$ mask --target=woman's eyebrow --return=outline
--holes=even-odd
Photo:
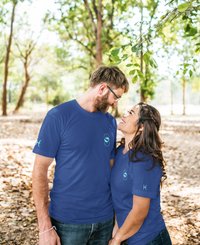
[[[130,110],[133,112],[134,114],[134,110]]]

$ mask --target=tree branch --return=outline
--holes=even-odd
[[[89,7],[88,1],[86,0],[84,0],[85,5],[87,10],[92,23],[92,25],[95,36],[96,38],[97,32],[97,28],[94,22],[94,19],[91,11]]]
[[[95,0],[93,0],[93,8],[96,15],[96,19],[98,16],[98,12],[97,11],[96,4]]]
[[[114,8],[114,1],[116,0],[112,0],[112,7],[110,21],[110,26],[107,30],[106,35],[106,42],[108,41],[108,37],[111,29],[112,31],[113,28],[113,22]]]
[[[77,42],[81,45],[88,51],[89,51],[94,58],[96,58],[96,57],[92,50],[90,49],[86,46],[80,41],[76,38],[74,38],[71,34],[71,32],[70,34],[68,30],[68,34],[71,39]]]
[[[122,34],[120,33],[119,33],[115,35],[113,39],[112,37],[112,39],[108,41],[108,40],[103,44],[102,49],[104,49],[106,45],[108,45],[116,38]]]

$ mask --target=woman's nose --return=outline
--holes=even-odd
[[[128,111],[126,112],[121,116],[124,117],[125,117],[129,115],[129,112]]]

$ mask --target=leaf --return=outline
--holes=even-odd
[[[188,32],[189,32],[189,33],[183,36],[186,37],[195,36],[197,33],[197,28],[191,27],[190,28]]]
[[[177,76],[179,73],[179,71],[177,71],[176,74]]]
[[[199,54],[200,48],[196,48],[195,51],[196,54]]]
[[[198,62],[197,59],[193,59],[193,62]]]
[[[184,69],[183,74],[185,75],[188,69]]]
[[[185,69],[187,67],[191,64],[186,63],[183,64]]]
[[[139,67],[140,67],[140,65],[136,63],[134,63],[134,66]]]
[[[132,82],[134,85],[137,81],[138,77],[137,75],[133,77]]]
[[[149,61],[149,62],[151,66],[151,67],[156,68],[158,67],[156,60],[154,58],[150,58]]]
[[[118,62],[122,60],[118,57],[120,56],[111,56],[110,59],[111,57],[112,61]]]
[[[124,49],[126,47],[131,45],[131,43],[127,43],[129,44],[122,45],[121,48]]]
[[[116,63],[115,66],[119,65],[121,62],[122,61],[120,61]]]
[[[136,51],[136,57],[139,57],[140,53],[140,49],[138,48]]]
[[[191,4],[190,1],[189,3],[185,3],[181,4],[178,6],[178,10],[179,12],[183,12],[187,10]]]
[[[138,44],[134,44],[136,45],[132,46],[131,50],[132,52],[136,52]]]
[[[116,48],[112,50],[111,53],[112,56],[117,56],[119,54],[120,50],[120,48]]]
[[[134,65],[130,63],[126,65],[126,67],[130,67]]]
[[[128,57],[128,54],[124,54],[121,58],[123,59],[124,62]]]
[[[129,75],[134,75],[136,70],[134,69],[133,71],[132,69],[129,73]]]
[[[139,70],[137,70],[138,75],[142,81],[144,78],[142,72]]]
[[[117,64],[113,62],[111,62],[107,64],[109,65],[107,66],[115,66]]]
[[[195,45],[199,46],[200,44],[200,43],[196,43]]]
[[[162,16],[159,18],[162,20],[166,18],[167,14],[166,14]]]
[[[143,56],[144,62],[147,64],[149,64],[150,55],[147,51]]]
[[[189,72],[190,78],[193,74],[192,70],[191,69]]]

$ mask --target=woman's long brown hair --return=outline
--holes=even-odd
[[[139,118],[137,124],[137,130],[132,140],[129,144],[129,149],[131,149],[131,151],[129,151],[129,155],[130,161],[134,162],[141,161],[146,161],[145,156],[141,158],[138,158],[137,155],[140,151],[143,155],[150,156],[152,160],[152,167],[147,170],[150,170],[158,163],[161,168],[162,172],[162,177],[160,183],[162,187],[162,183],[167,177],[165,170],[165,163],[161,149],[163,144],[163,143],[159,135],[159,131],[161,123],[161,118],[160,114],[156,108],[143,102],[137,103],[140,107],[139,114]],[[125,138],[122,138],[120,142],[119,141],[120,144],[119,148],[124,147],[125,145]],[[139,130],[142,126],[144,127],[142,132],[140,133],[139,134]]]

